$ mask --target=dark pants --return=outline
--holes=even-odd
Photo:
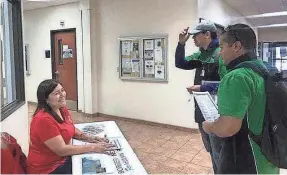
[[[58,167],[52,172],[49,174],[72,174],[72,162],[71,157],[67,157],[65,163],[62,165],[61,165]]]
[[[214,173],[217,174],[217,169],[219,161],[220,154],[222,146],[222,142],[220,138],[213,134],[210,135],[205,133],[202,127],[202,123],[199,123],[199,129],[201,133],[202,138],[206,151],[210,153],[213,167]]]

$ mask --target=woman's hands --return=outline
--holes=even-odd
[[[105,143],[109,143],[109,140],[108,139],[96,136],[88,135],[84,133],[82,134],[81,135],[81,140],[86,142],[93,143],[98,143],[102,142]]]
[[[101,153],[106,153],[107,151],[111,151],[115,150],[115,145],[113,144],[103,142],[99,142],[101,143],[89,144],[90,148],[90,152]]]
[[[93,143],[103,142],[104,143],[109,143],[109,140],[108,139],[96,136],[91,136],[88,138],[88,142]]]

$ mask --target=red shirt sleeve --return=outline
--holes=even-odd
[[[60,133],[58,126],[57,128],[57,123],[48,118],[44,117],[40,117],[36,123],[35,122],[36,129],[35,129],[41,141],[44,142],[61,134]]]

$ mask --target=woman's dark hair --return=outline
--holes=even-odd
[[[58,114],[54,111],[52,109],[48,103],[47,102],[48,97],[51,92],[60,84],[58,81],[51,79],[47,79],[49,80],[45,80],[40,83],[37,90],[37,97],[38,103],[37,108],[34,114],[35,116],[40,110],[44,109],[44,111],[48,113],[59,123],[63,123],[63,121]]]

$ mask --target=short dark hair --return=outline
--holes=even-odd
[[[250,52],[254,52],[255,53],[257,43],[256,39],[256,35],[252,28],[249,26],[245,24],[233,24],[235,25],[231,25],[225,28],[222,34],[223,38],[223,42],[225,42],[229,44],[232,44],[236,42],[237,41],[239,41],[244,48]]]
[[[211,34],[211,39],[213,40],[218,38],[217,33],[218,32],[210,32]]]
[[[63,123],[63,121],[57,113],[53,111],[49,104],[48,104],[46,100],[47,100],[49,96],[60,83],[56,80],[52,79],[47,79],[49,80],[45,80],[40,83],[37,90],[37,98],[38,102],[37,107],[33,116],[37,114],[39,111],[43,109],[44,111],[48,113],[59,123]]]
[[[212,41],[213,40],[217,39],[217,32],[212,32],[210,31],[209,30],[211,37]],[[208,32],[208,31],[207,31],[201,31],[203,32],[199,32],[204,34]]]

